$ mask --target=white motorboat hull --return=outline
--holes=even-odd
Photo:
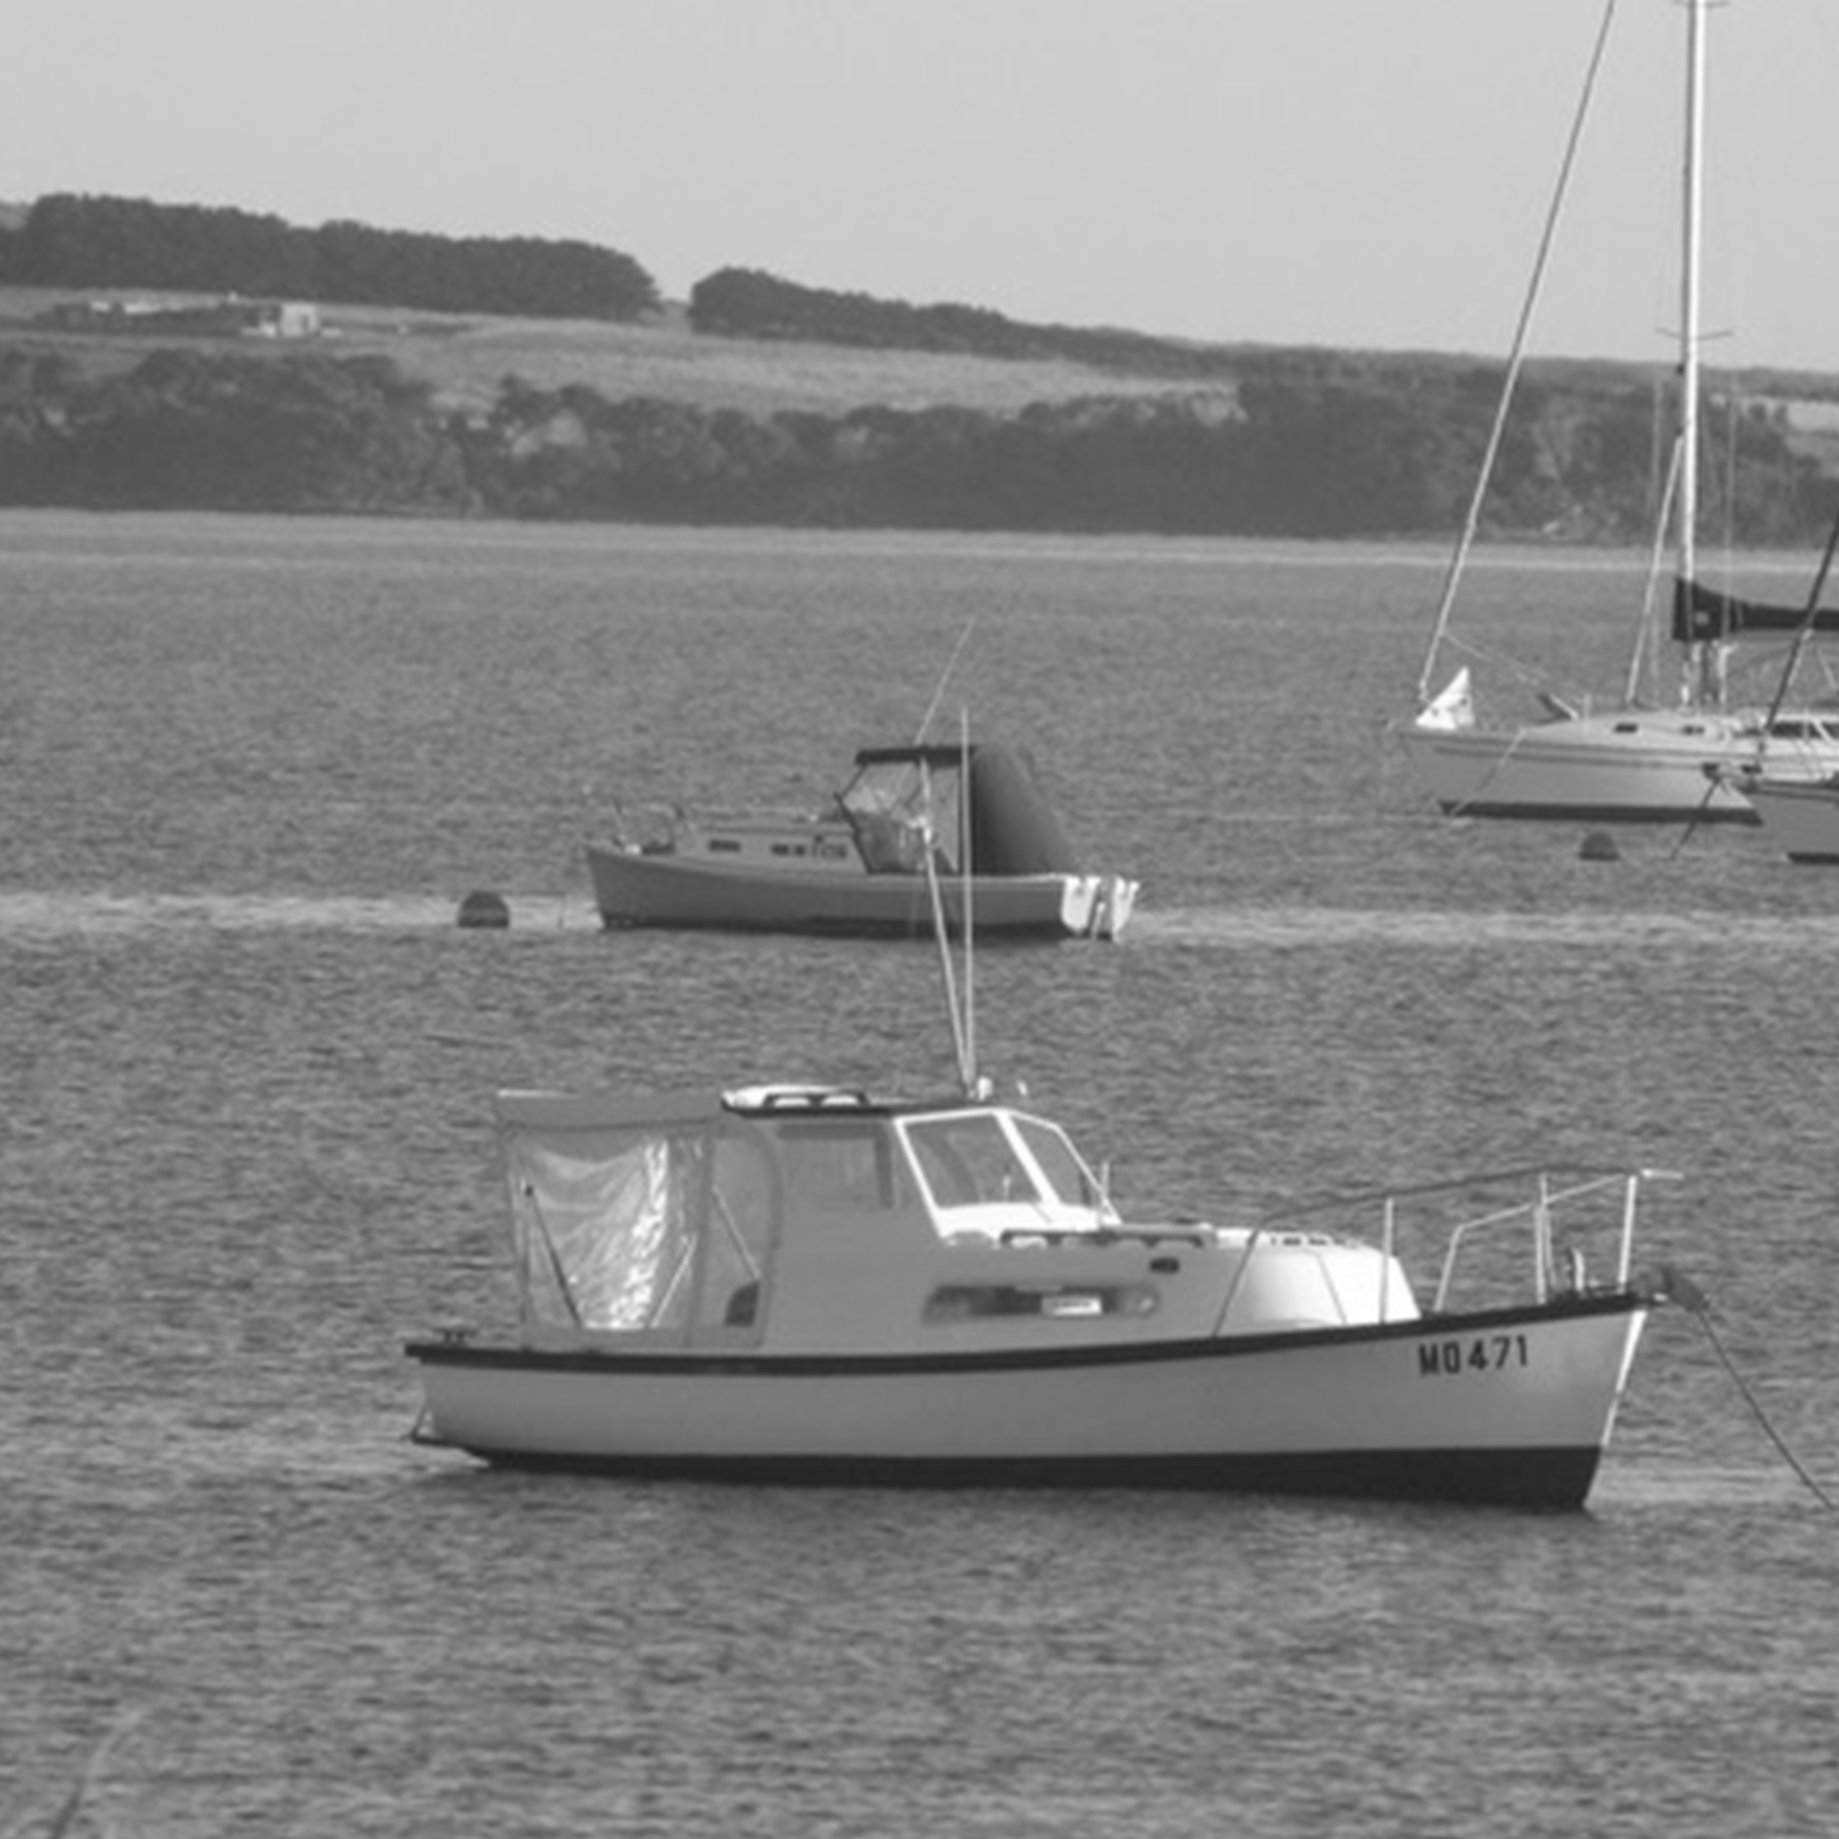
[[[1800,783],[1770,779],[1739,780],[1745,797],[1760,820],[1770,841],[1782,849],[1791,861],[1802,863],[1839,863],[1839,786],[1831,783]]]
[[[1606,1443],[1649,1304],[1621,1290],[1538,1305],[1359,1328],[903,1357],[638,1354],[479,1346],[453,1339],[411,1344],[427,1397],[420,1439],[462,1449],[495,1465],[636,1475],[868,1484],[1123,1485],[1474,1501],[1547,1507],[1581,1506]]]
[[[924,876],[725,866],[689,856],[589,845],[587,858],[598,910],[607,928],[644,927],[780,932],[853,936],[931,937],[933,929],[932,895]],[[1045,873],[972,877],[969,896],[972,930],[979,935],[1113,938],[1123,929],[1134,904],[1136,883],[1115,875]],[[948,929],[962,932],[967,893],[959,877],[943,877],[937,887]]]

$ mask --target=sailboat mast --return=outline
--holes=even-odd
[[[1705,115],[1705,19],[1708,0],[1686,0],[1688,28],[1684,154],[1680,326],[1680,462],[1676,512],[1676,573],[1679,592],[1690,594],[1696,579],[1696,533],[1698,510],[1703,183],[1702,174]],[[1715,681],[1717,645],[1700,640],[1691,643],[1686,654],[1685,700],[1691,705],[1722,701]]]

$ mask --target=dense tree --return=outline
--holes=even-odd
[[[458,312],[629,320],[658,309],[656,284],[631,256],[573,240],[452,238],[335,222],[310,230],[291,227],[278,218],[225,208],[157,204],[147,200],[57,194],[37,199],[16,231],[0,231],[0,279],[35,285],[126,288],[297,298]]]
[[[1066,359],[1101,370],[1197,379],[1228,377],[1242,361],[1222,350],[1122,331],[1025,324],[987,309],[952,303],[917,306],[867,295],[806,287],[758,270],[725,267],[695,283],[687,305],[692,329],[705,334],[768,340],[820,342],[860,347],[966,353],[1000,359]]]
[[[0,347],[0,503],[490,515],[527,518],[1237,534],[1446,536],[1461,524],[1494,405],[1484,372],[1400,370],[1390,377],[1323,359],[1261,364],[1234,390],[1039,403],[1014,416],[961,407],[751,415],[644,396],[611,400],[580,384],[547,389],[507,376],[486,413],[463,422],[383,357],[348,359],[290,347],[157,349],[129,370],[95,377],[43,347]],[[1521,392],[1482,521],[1489,534],[1628,542],[1646,538],[1657,506],[1654,405],[1649,392],[1542,386]],[[1753,413],[1730,422],[1707,494],[1739,543],[1808,544],[1823,537],[1835,490],[1789,443],[1780,417]]]

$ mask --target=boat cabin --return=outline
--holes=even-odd
[[[736,868],[911,876],[924,875],[929,843],[938,872],[958,876],[968,866],[975,874],[1001,876],[1078,873],[1073,853],[1023,756],[993,743],[977,743],[967,748],[923,745],[864,749],[856,755],[854,775],[829,808],[817,814],[712,813],[679,818],[668,842],[648,845],[648,852],[686,856]]]
[[[833,1087],[776,1086],[640,1100],[505,1092],[496,1101],[512,1225],[522,1338],[530,1346],[692,1354],[750,1349],[803,1354],[945,1352],[1073,1333],[1083,1340],[1173,1338],[1409,1317],[1417,1312],[1401,1269],[1374,1248],[1311,1233],[1273,1234],[1187,1223],[1127,1226],[1100,1180],[1059,1127],[1011,1105],[979,1100],[912,1104]]]

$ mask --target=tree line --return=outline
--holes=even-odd
[[[1388,375],[1274,358],[1232,390],[1040,403],[1012,416],[959,407],[761,415],[504,379],[486,413],[456,415],[386,356],[338,357],[318,350],[157,349],[127,370],[98,376],[52,346],[0,346],[0,505],[484,516],[522,519],[1259,535],[1445,537],[1462,523],[1499,381],[1487,366]],[[1656,514],[1653,397],[1634,384],[1616,391],[1527,386],[1508,430],[1482,526],[1492,536],[1573,541],[1642,542]],[[1798,546],[1823,537],[1836,489],[1788,445],[1779,417],[1752,413],[1711,449],[1732,475],[1704,493],[1741,544]]]
[[[690,326],[700,333],[763,340],[805,341],[862,347],[965,354],[1007,360],[1061,359],[1103,371],[1200,380],[1230,380],[1242,368],[1243,356],[1225,348],[1161,339],[1125,330],[1080,328],[1015,321],[991,310],[953,303],[915,305],[864,294],[807,287],[759,270],[730,267],[715,271],[692,286],[687,305]]]
[[[38,198],[15,229],[0,229],[0,282],[38,286],[211,292],[452,312],[630,321],[659,308],[659,295],[653,278],[627,254],[577,241],[528,238],[458,238],[375,228],[343,220],[304,230],[275,217],[232,208],[160,204],[141,199],[56,194]]]

